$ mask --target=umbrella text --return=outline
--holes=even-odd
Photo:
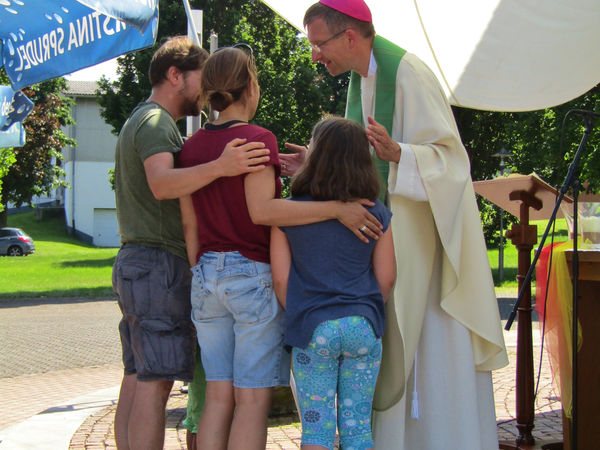
[[[111,36],[126,29],[126,24],[118,20],[102,15],[96,11],[68,24],[68,39],[65,46],[66,32],[61,26],[15,48],[19,58],[19,65],[15,68],[15,72],[21,72],[44,63],[52,58],[70,51],[100,39],[104,36]]]

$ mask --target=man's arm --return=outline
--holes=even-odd
[[[382,227],[378,220],[370,212],[365,209],[363,205],[370,205],[374,203],[367,200],[360,200],[352,202],[322,201],[296,202],[275,198],[275,183],[273,166],[268,166],[264,171],[248,174],[245,178],[245,194],[249,213],[252,220],[255,224],[281,226],[303,225],[333,219],[337,219],[363,241],[368,242],[367,236],[377,240],[382,233]],[[368,228],[364,231],[359,230],[364,226]]]
[[[197,233],[197,223],[192,200],[191,195],[187,195],[180,198],[180,205],[182,220],[183,230],[185,241],[187,254],[190,267],[196,266],[196,259],[199,248],[199,243]]]
[[[271,269],[274,289],[277,299],[284,309],[286,305],[287,289],[291,264],[291,252],[286,234],[276,227],[271,227],[270,253]]]
[[[208,163],[186,168],[175,168],[173,154],[169,152],[161,152],[148,157],[144,162],[144,166],[148,183],[153,194],[157,200],[173,199],[190,194],[203,187],[220,177],[238,175],[242,173],[258,172],[264,169],[264,163],[269,161],[269,149],[265,148],[264,142],[255,142],[245,143],[246,139],[235,139],[227,144],[221,156],[217,159]]]

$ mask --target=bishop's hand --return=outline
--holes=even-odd
[[[392,162],[399,162],[401,153],[401,148],[399,144],[392,140],[384,126],[379,123],[369,116],[368,121],[369,124],[366,130],[367,137],[379,159]]]

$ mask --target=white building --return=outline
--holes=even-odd
[[[109,170],[114,168],[114,157],[116,137],[100,115],[100,107],[95,93],[98,87],[97,82],[68,80],[69,90],[65,93],[76,101],[72,109],[72,114],[75,124],[67,126],[64,130],[67,135],[77,141],[77,146],[64,148],[63,153],[65,158],[62,165],[66,173],[66,180],[71,187],[64,190],[64,202],[66,225],[70,232],[83,241],[99,246],[113,247],[120,246],[114,193],[109,182]]]

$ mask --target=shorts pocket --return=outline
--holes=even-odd
[[[275,313],[277,303],[274,299],[272,282],[270,277],[258,275],[260,276],[237,276],[235,280],[231,280],[231,285],[226,291],[226,301],[236,321],[246,324],[250,324],[259,323],[271,319]]]
[[[193,314],[197,314],[198,312],[202,311],[206,299],[210,294],[209,290],[207,289],[204,275],[202,266],[201,262],[191,269],[192,276],[191,287],[191,305]]]
[[[150,274],[152,270],[152,266],[138,264],[121,264],[116,267],[117,272],[115,289],[119,296],[120,301],[126,314],[133,314],[140,316],[147,314],[150,310],[152,302],[152,297],[157,294],[153,292]]]
[[[188,322],[175,322],[163,320],[142,320],[137,330],[139,337],[138,360],[141,366],[137,368],[139,379],[180,379],[190,381],[193,376],[195,347],[195,332]]]

